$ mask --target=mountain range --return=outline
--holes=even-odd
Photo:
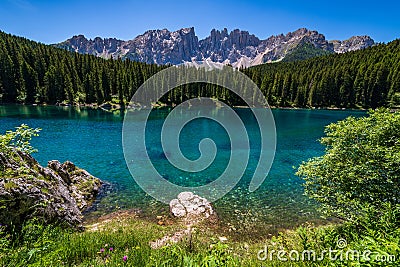
[[[161,65],[170,64],[175,65],[186,63],[208,62],[222,64],[229,64],[235,67],[247,67],[267,63],[281,61],[289,61],[333,53],[343,53],[366,48],[375,45],[374,40],[368,36],[354,36],[344,41],[336,40],[328,41],[322,33],[304,28],[286,34],[274,35],[262,40],[247,31],[236,29],[230,32],[225,27],[222,31],[213,29],[208,37],[201,40],[196,36],[194,27],[177,30],[172,32],[166,29],[158,30],[149,30],[131,40],[126,41],[113,38],[100,38],[88,39],[83,35],[77,35],[63,42],[53,45],[57,47],[84,54],[89,54],[105,58],[116,58],[129,59],[135,61]]]

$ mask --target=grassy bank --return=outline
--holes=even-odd
[[[387,216],[374,223],[369,219],[365,220],[362,225],[356,227],[347,224],[315,227],[308,224],[302,226],[292,231],[281,232],[278,236],[267,237],[261,242],[233,242],[228,235],[225,239],[205,225],[197,227],[194,231],[191,238],[187,236],[177,243],[157,249],[152,249],[148,243],[164,236],[175,232],[183,227],[179,223],[167,226],[161,226],[154,222],[150,222],[133,216],[117,216],[88,225],[85,231],[79,232],[63,229],[54,225],[44,226],[37,222],[32,221],[24,225],[22,231],[2,232],[0,242],[0,266],[398,266],[400,255],[400,231],[395,219],[400,210],[388,206]],[[345,254],[349,251],[360,251],[360,259],[354,258]],[[312,255],[303,254],[304,251],[315,251],[315,260]],[[331,257],[329,254],[329,249],[336,250]],[[364,251],[370,251],[367,257],[363,257]],[[281,253],[281,259],[278,258],[278,251],[286,251]],[[375,215],[371,212],[371,218]]]

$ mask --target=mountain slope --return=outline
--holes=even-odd
[[[199,40],[193,27],[171,32],[166,29],[160,30],[150,30],[132,40],[125,41],[112,38],[103,39],[97,36],[94,40],[88,40],[82,35],[75,36],[54,46],[83,54],[89,54],[106,58],[128,58],[134,61],[159,64],[160,65],[171,64],[175,65],[187,62],[204,61],[226,64],[230,64],[235,67],[246,67],[283,60],[287,55],[292,53],[300,45],[311,44],[316,55],[331,53],[343,53],[373,46],[375,42],[368,36],[354,36],[344,41],[327,41],[323,34],[303,28],[290,32],[285,35],[281,34],[262,40],[246,31],[236,29],[230,32],[226,28],[221,31],[213,29],[207,38]]]
[[[54,104],[58,103],[71,104],[96,103],[100,104],[111,101],[117,102],[121,104],[132,97],[134,91],[148,78],[164,67],[126,60],[108,60],[90,55],[74,53],[19,37],[4,33],[0,31],[0,103],[43,103]]]
[[[0,32],[0,103],[92,104],[97,103],[126,104],[144,81],[160,70],[166,67],[125,60],[108,60],[90,55],[75,53]],[[241,70],[257,84],[267,99],[269,104],[275,106],[318,107],[353,107],[373,108],[381,106],[400,107],[400,41],[396,40],[387,44],[380,44],[366,49],[338,54],[334,54],[292,62],[281,62],[270,64],[264,64]],[[205,97],[215,98],[225,102],[229,105],[245,105],[241,99],[224,88],[217,88],[211,84],[194,83],[188,86],[178,87],[162,97],[159,102],[175,105],[192,98]],[[310,49],[310,44],[303,44],[289,54],[296,58],[302,56],[315,53],[314,48]],[[187,68],[188,77],[196,77],[203,74],[194,68]],[[224,64],[206,60],[207,66],[213,67]],[[149,103],[157,101],[152,95],[145,93]],[[168,82],[161,82],[155,88],[160,88]]]
[[[322,57],[293,62],[281,62],[273,64],[263,64],[243,70],[259,87],[267,98],[270,105],[279,106],[313,107],[366,108],[375,108],[383,106],[388,106],[396,108],[400,107],[400,40],[396,40],[386,44],[380,44],[366,49],[344,53],[327,55]]]
[[[282,60],[282,62],[290,62],[308,59],[311,58],[326,55],[332,54],[335,53],[331,51],[318,48],[309,43],[301,43],[292,50],[292,51],[288,52]]]

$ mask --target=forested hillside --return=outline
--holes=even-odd
[[[270,105],[283,106],[294,106],[303,107],[308,106],[319,107],[359,107],[396,106],[400,105],[400,40],[396,40],[388,44],[383,44],[362,50],[340,54],[323,56],[302,61],[284,63],[266,64],[243,70],[257,84],[267,97]]]
[[[114,98],[118,100],[125,99],[130,99],[134,92],[145,80],[162,68],[161,67],[137,62],[117,60],[107,60],[88,55],[82,55],[31,41],[0,32],[0,101],[8,103],[45,103],[54,104],[58,102],[75,103],[103,103]]]
[[[62,102],[71,104],[86,103],[103,103],[109,101],[129,101],[136,90],[145,80],[164,67],[125,60],[107,60],[93,56],[74,53],[0,32],[0,103],[44,103],[53,104]],[[266,64],[242,70],[258,85],[266,96],[270,105],[277,106],[316,107],[359,107],[400,106],[400,41],[396,40],[386,45],[382,44],[367,49],[341,54],[328,55],[301,61]],[[200,96],[216,97],[234,105],[243,103],[227,90],[217,90],[211,85],[196,84],[192,86],[185,86],[181,91],[170,93],[161,99],[168,104],[177,103],[190,98]],[[293,55],[294,59],[305,58],[315,50],[306,47]]]
[[[291,62],[303,60],[320,56],[332,54],[336,54],[333,52],[328,51],[318,48],[317,48],[311,44],[307,43],[303,43],[303,44],[298,45],[295,49],[286,55],[282,60],[282,62]]]

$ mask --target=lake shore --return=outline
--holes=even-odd
[[[39,103],[35,104],[30,103],[24,104],[26,103],[0,103],[0,106],[8,105],[27,106],[47,106],[66,107],[87,108],[98,109],[106,111],[119,111],[128,109],[132,109],[139,108],[136,106],[132,106],[128,104],[123,106],[119,104],[106,102],[101,104],[91,103],[79,104],[59,103],[53,104]],[[272,109],[293,110],[330,110],[364,111],[368,110],[368,108],[360,107],[344,108],[346,107],[311,107],[307,106],[303,107],[285,106],[268,106]],[[177,105],[171,105],[162,103],[160,104],[156,103],[152,103],[151,108],[154,109],[173,108]],[[242,109],[249,109],[250,107],[248,106],[234,105],[233,108]],[[393,107],[393,111],[400,110]],[[223,107],[215,106],[221,108]]]
[[[38,127],[43,129],[39,138],[33,140],[38,152],[35,156],[43,166],[50,160],[56,159],[62,162],[70,160],[102,180],[111,183],[114,188],[96,203],[96,209],[89,217],[95,217],[121,210],[135,208],[142,209],[144,217],[168,216],[169,212],[167,205],[159,203],[145,194],[135,183],[126,166],[125,158],[121,150],[121,132],[123,113],[103,112],[100,108],[86,107],[79,108],[68,107],[19,105],[0,106],[2,123],[0,129],[3,132],[23,123],[33,127]],[[302,180],[294,175],[293,167],[312,157],[320,155],[323,151],[317,141],[323,134],[324,126],[350,116],[361,116],[361,112],[300,109],[291,111],[286,109],[273,109],[279,138],[274,164],[263,186],[253,193],[247,192],[248,184],[252,178],[251,171],[257,167],[257,139],[251,139],[255,147],[251,151],[251,160],[249,160],[248,171],[236,188],[215,203],[215,208],[221,219],[221,228],[229,230],[238,237],[256,235],[256,233],[275,233],[283,229],[289,229],[311,221],[317,222],[319,217],[314,203],[303,196]],[[213,167],[201,174],[185,173],[170,168],[156,139],[156,135],[170,111],[166,109],[155,109],[149,125],[151,133],[151,148],[148,152],[153,162],[170,182],[187,186],[195,186],[204,184],[216,178],[226,167],[225,160],[229,154],[227,148],[228,140],[223,129],[218,127],[209,120],[195,120],[193,125],[184,129],[181,144],[182,150],[195,158],[197,151],[197,138],[212,137],[221,148],[220,158]],[[248,124],[249,135],[256,137],[258,128],[249,108],[238,111],[243,121]]]

